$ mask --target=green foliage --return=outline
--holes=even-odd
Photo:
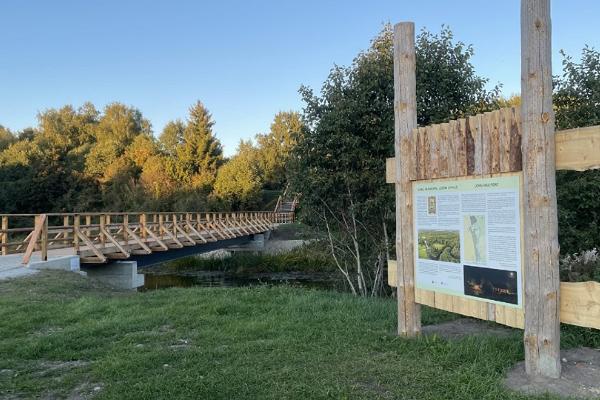
[[[499,95],[499,86],[494,87],[491,91],[486,90],[487,79],[477,75],[471,61],[474,51],[473,47],[459,41],[455,43],[453,34],[448,27],[442,27],[441,32],[437,35],[422,29],[416,40],[417,117],[418,124],[422,126],[443,122],[491,110]]]
[[[392,225],[388,219],[392,215],[394,202],[392,186],[385,184],[385,159],[393,155],[394,131],[393,33],[389,25],[372,42],[371,47],[357,56],[350,68],[334,67],[317,96],[310,88],[302,87],[301,93],[306,104],[303,115],[308,128],[299,143],[290,162],[294,190],[303,194],[301,205],[306,222],[315,226],[325,227],[325,220],[330,224],[334,249],[349,248],[353,251],[340,252],[341,262],[367,271],[366,284],[380,282],[376,274],[386,255],[384,224]],[[476,75],[470,61],[474,49],[461,43],[455,43],[449,30],[444,28],[438,36],[422,30],[417,39],[417,91],[418,119],[420,123],[437,122],[479,111],[491,107],[498,90],[485,91],[486,80]],[[361,265],[357,261],[354,240],[358,242]]]
[[[13,133],[8,129],[1,125],[0,126],[0,151],[4,150],[17,140]]]
[[[557,171],[557,196],[559,216],[559,238],[562,254],[569,254],[596,247],[600,247],[600,170],[591,170],[586,172],[564,171]],[[578,64],[570,57],[563,53],[563,75],[555,78],[555,86],[553,100],[556,116],[556,123],[557,129],[566,129],[596,125],[600,125],[600,58],[600,53],[589,47],[585,47],[582,52],[581,60]]]
[[[62,212],[104,210],[120,211],[131,210],[174,210],[210,208],[209,193],[222,160],[221,147],[212,132],[213,122],[207,110],[199,102],[191,108],[188,124],[178,121],[167,124],[159,142],[153,137],[150,123],[136,108],[117,103],[108,104],[101,113],[89,102],[77,109],[70,106],[46,110],[38,115],[38,126],[34,129],[27,129],[16,135],[0,126],[0,184],[4,187],[0,194],[0,209],[4,212]]]
[[[214,196],[220,200],[222,204],[234,209],[257,208],[272,210],[276,203],[270,204],[269,199],[261,200],[261,190],[283,189],[288,178],[287,173],[287,165],[292,152],[303,132],[304,126],[298,113],[290,111],[277,113],[271,126],[269,133],[256,135],[256,146],[250,141],[241,141],[236,154],[219,169],[213,191]]]
[[[203,189],[210,188],[213,184],[216,178],[217,171],[223,162],[222,149],[220,142],[216,139],[212,131],[214,123],[211,115],[201,102],[198,102],[190,108],[188,120],[183,133],[182,142],[176,149],[176,170],[177,178],[189,187]]]
[[[177,152],[178,147],[183,144],[184,138],[184,133],[186,128],[184,123],[179,120],[168,122],[164,128],[159,138],[161,148],[164,153],[170,156],[175,156]]]
[[[214,186],[214,192],[217,197],[229,204],[232,209],[236,210],[254,208],[259,202],[264,179],[263,174],[258,156],[258,150],[249,142],[241,141],[238,147],[237,154],[219,169]]]
[[[555,108],[557,129],[566,129],[587,126],[600,125],[600,52],[592,48],[586,46],[582,51],[580,63],[576,62],[562,51],[563,61],[563,75],[555,78],[553,102]]]
[[[304,127],[299,113],[290,111],[288,112],[280,112],[276,114],[268,134],[260,134],[256,136],[258,158],[266,187],[271,189],[284,187],[286,180],[286,165],[291,154],[302,134]]]

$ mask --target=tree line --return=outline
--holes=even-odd
[[[210,113],[200,101],[190,107],[187,119],[169,122],[157,138],[153,135],[151,123],[138,109],[119,103],[108,104],[101,112],[90,102],[78,108],[68,105],[58,109],[49,109],[37,114],[38,126],[13,133],[0,125],[0,210],[5,213],[18,213],[145,210],[153,211],[224,210],[265,207],[264,190],[281,190],[285,180],[285,166],[291,148],[303,130],[300,115],[295,112],[281,112],[276,115],[268,133],[255,135],[255,143],[249,140],[240,142],[237,153],[229,159],[224,158],[221,144],[213,131],[214,121]]]

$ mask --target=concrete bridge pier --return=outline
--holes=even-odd
[[[112,287],[120,289],[134,289],[144,285],[144,274],[138,274],[137,261],[117,261],[105,265],[99,266],[82,265],[81,269],[86,272],[88,276],[96,279]]]

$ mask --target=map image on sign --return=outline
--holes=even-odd
[[[464,241],[464,258],[465,262],[468,262],[480,264],[485,264],[486,260],[486,238],[485,215],[466,215],[463,217],[465,234]]]

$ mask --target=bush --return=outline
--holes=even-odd
[[[560,277],[562,281],[572,282],[595,281],[600,281],[600,258],[597,250],[595,247],[594,249],[568,255],[560,260]]]

